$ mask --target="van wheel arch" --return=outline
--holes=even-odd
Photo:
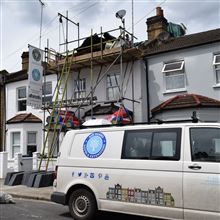
[[[92,194],[95,199],[97,207],[98,207],[98,205],[96,197],[93,191],[88,186],[81,184],[75,184],[77,185],[72,185],[74,186],[70,187],[67,193],[66,200],[66,204],[68,204],[70,197],[73,192],[74,191],[78,189],[85,189],[89,191],[91,194],[92,192]]]

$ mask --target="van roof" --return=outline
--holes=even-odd
[[[214,122],[206,123],[202,123],[198,122],[200,123],[181,123],[157,124],[138,124],[121,126],[117,125],[98,126],[84,127],[83,129],[79,129],[69,130],[72,131],[77,131],[81,133],[87,132],[104,131],[117,131],[122,130],[120,131],[126,130],[139,129],[143,129],[168,128],[193,127],[220,127],[220,123],[212,123]]]

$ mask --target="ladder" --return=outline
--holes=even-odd
[[[70,75],[71,68],[73,61],[74,53],[73,51],[71,57],[69,57],[68,51],[65,58],[65,61],[62,68],[61,75],[59,79],[58,84],[56,89],[55,98],[53,104],[52,113],[51,111],[51,116],[53,116],[57,110],[57,115],[59,116],[61,110],[63,105],[65,95],[67,91],[67,87],[69,75]],[[48,149],[49,151],[46,166],[46,173],[48,169],[49,162],[53,154],[54,150],[54,143],[57,130],[58,129],[56,129],[59,122],[59,120],[56,120],[52,135],[52,140],[49,147],[49,145],[48,144]],[[52,124],[53,117],[49,117],[48,126],[45,139],[44,141],[43,148],[40,160],[38,171],[42,170],[41,169],[43,158],[43,157],[45,153],[46,145],[48,140],[49,134],[51,130],[50,128]],[[59,96],[60,90],[62,83],[64,86],[64,88],[62,94],[61,101],[59,100]],[[58,136],[62,129],[62,126],[58,134]]]

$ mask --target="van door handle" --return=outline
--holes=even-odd
[[[188,166],[189,169],[198,170],[202,168],[202,167],[196,164]]]

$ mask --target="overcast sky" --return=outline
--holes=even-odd
[[[113,29],[118,28],[121,24],[120,20],[115,17],[115,13],[121,9],[125,9],[127,12],[125,17],[126,29],[131,32],[132,30],[132,0],[42,0],[45,5],[43,9],[42,34],[41,48],[44,49],[49,39],[49,47],[59,51],[63,50],[63,47],[59,47],[59,43],[64,42],[65,28],[65,23],[59,24],[58,12],[65,15],[68,10],[68,17],[76,23],[80,23],[80,37],[85,37],[91,35],[91,29],[93,29],[93,33],[100,33],[100,27],[102,26],[103,32]],[[6,69],[9,72],[14,72],[21,69],[21,53],[28,50],[28,44],[39,47],[39,43],[41,14],[41,5],[39,0],[0,0],[0,20],[1,34],[0,55],[1,57],[0,70]],[[178,23],[183,23],[187,28],[187,34],[190,34],[215,29],[220,27],[220,0],[163,0],[159,1],[153,0],[133,0],[134,4],[134,34],[138,39],[137,41],[147,40],[146,25],[146,19],[155,15],[155,8],[160,5],[164,11],[164,15],[169,22]],[[74,24],[69,24],[69,40],[77,40],[77,28]],[[117,36],[117,33],[112,33],[112,35]]]

